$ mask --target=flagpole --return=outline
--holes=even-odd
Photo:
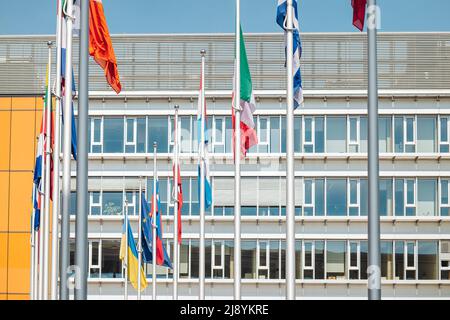
[[[53,164],[54,168],[53,179],[52,210],[52,243],[51,266],[51,300],[57,300],[58,276],[58,260],[59,230],[59,206],[60,194],[59,182],[60,178],[59,174],[60,162],[60,131],[61,91],[61,60],[62,16],[61,0],[58,0],[57,11],[57,24],[56,43],[57,47],[56,52],[56,77],[55,96],[56,100],[55,113],[54,140],[53,153]]]
[[[136,299],[141,300],[141,275],[142,253],[142,202],[142,177],[140,177],[139,180],[139,207],[138,228],[138,267],[137,265],[138,271],[137,269],[138,275],[138,295]]]
[[[200,249],[200,254],[199,265],[200,263],[199,278],[200,282],[199,289],[200,300],[205,300],[205,165],[204,161],[205,153],[205,131],[204,133],[205,125],[205,118],[204,110],[205,106],[204,81],[205,59],[206,50],[202,49],[201,52],[201,86],[200,101],[201,124],[200,132],[201,134],[200,139],[199,149],[200,178],[200,196]]]
[[[234,152],[235,168],[235,181],[234,196],[235,200],[234,213],[234,226],[235,230],[234,249],[234,300],[241,300],[241,221],[241,210],[240,206],[241,198],[240,189],[241,185],[240,174],[241,141],[240,138],[241,135],[240,130],[240,0],[236,0],[236,17],[235,52],[236,60],[234,103],[235,121],[235,148]]]
[[[368,276],[368,300],[381,300],[381,289],[380,248],[380,220],[378,210],[379,188],[379,160],[378,137],[378,96],[377,73],[377,32],[376,27],[377,15],[376,0],[368,0],[368,23],[367,27],[368,41],[368,136],[369,140],[368,155],[368,180],[369,184],[368,191],[369,198],[368,235],[368,248],[369,254],[368,259],[369,265]]]
[[[72,42],[73,10],[73,2],[68,0],[66,10],[67,14],[66,23],[66,38],[67,42],[66,47],[65,76],[66,75],[64,98],[64,109],[63,114],[65,114],[63,136],[63,168],[62,191],[62,205],[61,234],[60,289],[60,300],[69,300],[68,278],[69,256],[70,211],[69,213],[70,204],[71,182],[71,146],[72,124],[71,110],[72,102],[72,83],[71,79],[72,69]]]
[[[128,300],[128,226],[128,201],[125,197],[125,215],[124,219],[125,231],[125,243],[126,247],[125,252],[125,265],[124,286],[124,300]],[[140,269],[139,271],[138,269],[139,273],[140,275]]]
[[[286,68],[287,84],[286,97],[287,101],[286,134],[286,186],[287,190],[286,195],[286,300],[295,300],[295,210],[294,203],[295,199],[294,190],[294,140],[294,121],[293,88],[293,11],[292,0],[287,0],[286,17],[286,32],[287,36],[286,43]]]
[[[178,231],[179,233],[178,224],[178,210],[179,206],[178,199],[178,164],[178,116],[179,106],[175,104],[174,108],[175,112],[174,121],[174,129],[175,133],[174,140],[174,168],[173,170],[174,174],[173,189],[175,190],[173,198],[174,200],[174,241],[173,274],[173,300],[178,300],[178,288],[179,252],[179,243]]]
[[[153,181],[153,198],[152,204],[153,208],[152,223],[152,299],[156,301],[156,261],[157,257],[156,252],[157,248],[156,243],[157,242],[156,237],[156,227],[157,209],[156,176],[157,172],[156,165],[157,143],[158,142],[154,142],[153,145],[154,150]]]
[[[34,275],[35,277],[35,254],[34,256],[35,248],[35,232],[34,228],[35,212],[34,205],[35,195],[35,187],[33,183],[33,191],[32,204],[33,210],[32,208],[31,229],[31,241],[30,268],[30,300],[35,300]]]
[[[77,197],[76,234],[76,247],[75,262],[79,269],[79,277],[80,281],[79,286],[75,286],[75,300],[87,300],[88,255],[88,238],[87,234],[88,228],[88,173],[88,120],[89,96],[88,87],[89,39],[89,1],[81,1],[80,14],[80,36],[79,55],[80,59],[79,66],[78,118],[77,153],[77,159],[76,164],[77,168],[76,193]],[[70,79],[70,73],[67,73],[67,79]],[[65,118],[69,118],[70,113],[67,113]]]

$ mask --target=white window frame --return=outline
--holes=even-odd
[[[123,212],[125,215],[125,209],[126,203],[125,205],[125,200],[127,200],[127,193],[132,193],[132,202],[128,202],[128,214],[131,215],[137,215],[136,212],[137,212],[136,207],[136,191],[134,190],[124,190],[123,193],[123,197],[124,201],[123,206]],[[130,207],[133,207],[133,211],[131,213],[130,211]]]
[[[450,179],[448,178],[439,178],[438,181],[439,186],[438,184],[439,196],[438,194],[439,200],[439,215],[441,215],[441,209],[444,208],[450,208]],[[442,182],[445,181],[446,181],[447,185],[447,194],[448,202],[447,204],[443,204],[442,201],[442,192],[443,194],[442,187]]]
[[[137,118],[135,117],[124,117],[124,139],[125,145],[124,149],[125,153],[127,153],[126,148],[127,150],[127,146],[133,146],[135,150],[131,153],[136,153],[137,145]],[[132,120],[133,130],[133,139],[132,141],[128,141],[128,120]]]
[[[307,271],[311,270],[312,272],[313,277],[311,278],[315,279],[315,241],[313,240],[306,240],[302,241],[302,273],[301,275],[303,279],[304,277],[304,273],[305,269]],[[311,246],[311,265],[307,266],[305,256],[306,256],[306,252],[305,248],[307,243],[312,245]]]
[[[414,208],[414,216],[418,215],[417,214],[416,201],[417,203],[417,179],[413,178],[404,178],[404,214],[406,217],[407,213],[407,209],[410,208]],[[413,203],[408,203],[408,199],[407,194],[408,196],[407,183],[409,181],[413,181],[414,185],[413,186],[414,190],[413,191]]]
[[[417,116],[404,116],[403,119],[403,125],[404,145],[404,153],[411,153],[406,151],[406,147],[410,145],[414,146],[414,152],[416,152],[417,130],[416,128],[417,124]],[[413,121],[413,141],[408,141],[408,136],[407,125],[408,119],[412,119]]]
[[[214,271],[216,270],[220,270],[222,274],[222,279],[224,276],[224,268],[225,264],[224,261],[225,251],[224,240],[212,240],[211,247],[211,278],[214,278]],[[216,265],[215,261],[216,251],[216,245],[220,245],[220,265]]]
[[[90,191],[89,194],[89,215],[92,215],[92,208],[94,207],[98,207],[100,208],[100,212],[99,215],[103,215],[102,208],[102,191],[100,190],[94,190],[96,191]],[[98,192],[99,194],[99,202],[94,204],[93,197],[94,192]]]
[[[103,128],[104,124],[103,117],[93,117],[92,116],[90,125],[91,135],[90,140],[91,138],[91,148],[90,152],[93,152],[93,147],[96,146],[100,146],[100,153],[104,152],[103,151]],[[96,120],[100,120],[100,141],[95,141],[95,124]]]
[[[213,151],[215,151],[216,146],[219,147],[223,147],[223,149],[225,154],[225,120],[226,120],[224,116],[214,116],[213,119],[213,126],[212,143]],[[217,126],[217,120],[220,120],[222,123],[221,122],[220,135]],[[218,143],[218,136],[220,136],[220,140]]]
[[[450,152],[450,139],[449,134],[450,136],[450,117],[448,116],[443,116],[439,115],[438,118],[438,135],[439,148],[438,152],[440,153],[441,146],[445,146],[446,145],[449,149]],[[441,133],[442,129],[441,120],[442,119],[445,118],[447,122],[447,140],[441,140]]]
[[[347,242],[348,246],[347,251],[347,259],[348,263],[347,274],[347,279],[350,280],[350,272],[353,271],[357,271],[358,274],[357,279],[361,279],[360,278],[360,241],[353,241],[351,240]],[[356,244],[357,264],[356,266],[352,266],[351,263],[351,246],[352,244]],[[352,280],[356,280],[356,279],[352,279]]]
[[[410,271],[414,271],[415,273],[415,277],[413,278],[417,279],[417,242],[415,241],[405,241],[404,244],[404,259],[405,263],[404,267],[405,267],[404,274],[404,278],[406,281],[407,277],[407,272]],[[408,244],[413,244],[414,248],[413,259],[413,266],[408,266],[409,263],[408,258]]]
[[[308,208],[312,208],[312,216],[315,216],[315,179],[311,179],[307,178],[305,179],[303,179],[303,216],[305,216],[305,209]],[[311,203],[306,203],[306,181],[311,181]]]
[[[270,117],[268,116],[258,116],[257,126],[258,144],[258,153],[269,153],[270,151]],[[265,120],[267,125],[266,128],[266,133],[265,142],[262,138],[261,121],[261,118]],[[267,151],[260,151],[260,146],[265,146],[267,147]]]
[[[448,271],[450,272],[450,241],[446,240],[442,240],[440,241],[439,242],[439,271],[440,269],[439,275],[439,279],[441,279],[441,275],[442,271]],[[444,242],[448,242],[449,250],[448,249],[449,252],[442,252],[442,243]],[[447,267],[443,267],[442,264],[442,262],[447,261],[449,265]]]
[[[360,179],[354,178],[347,178],[347,207],[348,213],[347,211],[347,216],[350,216],[350,208],[357,208],[358,214],[357,212],[357,216],[360,216]],[[352,181],[356,181],[356,193],[357,191],[356,199],[357,203],[351,203],[351,183]]]
[[[360,152],[360,116],[347,116],[347,152],[353,152],[357,153]],[[351,122],[352,118],[356,120],[356,140],[351,140]],[[356,151],[350,151],[350,146],[356,146]]]
[[[96,269],[98,270],[99,278],[101,278],[101,267],[102,241],[101,239],[93,239],[88,241],[89,264],[88,275],[89,278],[91,274],[91,269]],[[94,265],[92,262],[93,254],[93,249],[92,245],[94,242],[98,243],[98,248],[97,252],[98,256],[98,264]]]
[[[306,116],[302,117],[302,132],[303,130],[302,138],[302,142],[303,150],[301,151],[305,152],[305,147],[308,146],[312,146],[312,153],[315,153],[315,117],[313,116]],[[311,141],[306,141],[306,119],[311,119]]]
[[[269,240],[258,240],[257,243],[257,271],[257,279],[269,279],[269,274],[270,276],[269,269],[270,261],[269,256],[270,252],[269,248],[270,248],[269,244]],[[265,260],[265,266],[261,265],[261,250],[265,250],[266,255]],[[265,278],[260,277],[259,271],[267,271],[267,277]],[[261,242],[265,244],[265,248],[261,248]]]

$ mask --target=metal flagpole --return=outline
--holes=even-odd
[[[51,266],[51,300],[57,300],[58,276],[58,267],[59,223],[59,208],[60,192],[59,183],[60,177],[59,173],[60,167],[60,129],[61,121],[60,117],[61,107],[61,54],[62,28],[62,16],[61,0],[58,0],[57,11],[57,24],[56,43],[57,47],[56,51],[56,78],[55,95],[56,99],[55,114],[54,136],[53,159],[53,165],[54,169],[53,180],[52,209],[52,243]]]
[[[51,118],[52,111],[51,102],[52,98],[51,91],[51,61],[52,41],[47,41],[48,49],[48,63],[47,96],[45,108],[45,115],[46,119],[45,124],[45,180],[44,184],[45,188],[44,195],[45,199],[43,221],[44,219],[43,234],[44,240],[42,254],[43,252],[43,274],[42,278],[43,282],[42,287],[42,299],[47,301],[48,297],[49,253],[49,237],[50,229],[49,231],[50,209],[50,192],[51,188],[50,181],[51,176],[50,172],[51,168],[51,129],[52,131]]]
[[[205,300],[205,165],[204,161],[205,153],[205,134],[204,130],[205,124],[204,104],[205,100],[204,90],[205,90],[204,84],[204,80],[205,58],[206,50],[201,50],[201,90],[199,99],[201,100],[200,103],[201,108],[200,112],[201,120],[199,152],[200,175],[199,179],[200,187],[200,193],[199,197],[200,201],[200,248],[199,262],[200,266],[199,275],[199,292],[200,300]]]
[[[157,172],[156,165],[157,142],[153,142],[154,153],[154,157],[153,180],[153,199],[152,204],[153,208],[152,223],[152,299],[156,301],[156,261],[157,257],[156,252],[157,248],[156,243],[156,218],[157,214],[156,213],[157,209],[156,188],[156,176]]]
[[[294,173],[294,118],[293,93],[293,12],[292,0],[287,0],[286,25],[287,38],[286,41],[286,57],[287,61],[286,66],[287,83],[286,98],[287,102],[286,133],[286,159],[287,163],[286,170],[286,186],[287,190],[286,195],[286,299],[291,300],[295,300],[295,210],[294,203],[295,199],[294,190],[294,182],[295,178]]]
[[[241,300],[241,221],[241,213],[240,209],[241,201],[240,186],[241,188],[240,171],[241,141],[240,138],[241,135],[240,130],[240,0],[236,0],[236,16],[235,53],[236,59],[234,103],[235,121],[235,148],[234,152],[235,168],[235,189],[234,195],[235,199],[234,214],[234,226],[235,230],[234,249],[234,300]]]
[[[31,246],[30,267],[30,300],[35,300],[34,275],[35,277],[35,254],[34,256],[35,248],[35,237],[34,222],[35,218],[34,199],[34,195],[33,198],[32,204],[33,206],[31,224]],[[35,192],[35,188],[33,183],[33,195]]]
[[[140,177],[139,180],[139,205],[138,226],[138,267],[137,265],[138,271],[137,269],[138,275],[138,294],[137,299],[141,301],[141,275],[142,253],[142,213],[141,215],[142,209],[142,177]]]
[[[368,274],[368,296],[369,300],[381,300],[381,289],[380,248],[380,221],[378,209],[379,187],[379,160],[378,137],[378,97],[377,74],[377,36],[376,23],[377,19],[376,15],[377,11],[376,4],[376,0],[368,0],[368,23],[367,27],[368,41],[368,136],[369,140],[368,155],[368,179],[369,183],[368,192],[369,199],[368,234],[369,263]]]
[[[125,231],[125,247],[126,245],[125,252],[125,262],[124,266],[125,272],[124,279],[125,277],[124,286],[124,300],[128,300],[128,226],[128,201],[129,200],[125,199],[125,215],[124,219]],[[138,270],[139,272],[140,274],[140,270]]]
[[[72,81],[70,81],[72,72],[72,29],[74,17],[73,16],[73,2],[68,0],[66,10],[67,14],[66,23],[66,37],[67,41],[66,48],[65,74],[68,80],[65,82],[64,103],[64,113],[66,116],[64,120],[63,141],[63,168],[62,191],[62,207],[61,230],[61,248],[60,252],[61,256],[60,275],[60,300],[69,300],[68,278],[69,256],[69,246],[70,218],[69,214],[71,186],[71,151],[72,119],[71,115],[72,97]]]
[[[77,157],[77,194],[76,237],[76,249],[75,262],[79,269],[79,286],[75,286],[75,299],[80,300],[87,300],[87,294],[88,258],[88,241],[87,237],[88,225],[88,160],[88,113],[89,103],[88,80],[89,46],[89,1],[81,1],[80,16],[80,38],[79,55],[80,59],[79,68],[78,116]],[[70,113],[66,113],[66,118],[70,118]],[[68,80],[70,73],[66,73]]]
[[[173,164],[174,168],[173,189],[175,190],[173,198],[174,200],[174,240],[173,275],[173,299],[176,300],[178,299],[178,291],[179,253],[179,247],[178,240],[179,242],[178,231],[179,233],[178,224],[178,210],[179,206],[178,199],[178,182],[178,143],[178,117],[179,105],[174,106],[175,111],[174,122],[174,129],[175,133],[174,140],[174,159]]]

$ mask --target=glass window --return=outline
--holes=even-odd
[[[241,244],[241,275],[242,279],[256,279],[256,241],[252,240],[251,241],[243,240]]]
[[[393,279],[394,265],[393,249],[393,245],[392,241],[381,241],[380,247],[381,257],[381,277],[384,279],[391,280]]]
[[[441,241],[440,249],[441,255],[440,254],[441,274],[441,279],[444,280],[450,280],[450,241]]]
[[[390,179],[380,179],[379,182],[379,207],[380,215],[383,216],[392,216],[392,207],[393,203],[392,194],[392,180]]]
[[[391,117],[380,117],[378,122],[379,128],[379,152],[381,153],[388,152],[392,152],[391,135],[391,130],[392,126]],[[396,142],[397,140],[397,135],[396,137]],[[396,147],[397,149],[397,145],[396,143]],[[397,129],[396,132],[397,134]]]
[[[122,277],[121,266],[121,261],[119,256],[120,252],[120,240],[102,240],[102,261],[101,278],[118,278]]]
[[[122,117],[118,117],[112,118],[104,117],[104,133],[103,138],[104,136],[103,153],[119,153],[124,152],[124,122]]]
[[[100,215],[101,211],[101,196],[100,192],[96,191],[92,191],[94,192],[90,192],[90,214],[93,215]]]
[[[417,151],[420,152],[427,153],[436,152],[436,117],[421,117],[421,116],[417,118]]]
[[[406,182],[406,215],[409,216],[414,216],[415,214],[415,180],[413,179],[407,179]]]
[[[363,279],[367,279],[368,258],[368,242],[366,241],[360,241],[360,278]]]
[[[406,122],[405,126],[406,132],[405,137],[406,135],[405,148],[405,152],[415,152],[415,121],[414,117],[407,117],[405,121]]]
[[[349,142],[348,148],[348,152],[359,152],[359,118],[357,117],[350,117],[349,120],[349,126],[348,131],[349,129],[348,136],[348,144]]]
[[[418,280],[438,280],[438,245],[437,241],[418,241],[418,255],[417,259],[418,273]]]
[[[137,152],[140,153],[145,153],[146,151],[146,118],[142,117],[137,119]]]
[[[136,119],[132,118],[126,118],[125,135],[125,152],[130,153],[134,153],[136,150],[136,141],[137,129],[136,125],[137,125]]]
[[[415,243],[413,242],[406,242],[406,280],[415,280],[416,276],[416,270],[415,272],[416,267],[415,254]]]
[[[313,129],[313,118],[311,117],[305,117],[304,120],[305,126],[304,124],[305,129],[304,140],[304,152],[310,153],[314,152]]]
[[[166,153],[168,152],[168,122],[167,117],[155,116],[149,116],[148,119],[148,152],[153,153],[153,143],[157,141],[157,152]]]
[[[325,241],[321,240],[320,240],[315,241],[314,267],[315,275],[315,279],[324,279],[325,273]]]
[[[358,242],[350,241],[349,244],[349,279],[359,279],[359,247]]]
[[[294,119],[294,152],[301,152],[301,140],[302,142],[301,135],[301,131],[302,133],[301,126],[302,126],[301,117],[297,116],[295,116]],[[282,140],[285,140],[283,137]],[[285,118],[284,116],[284,120],[285,122]]]
[[[227,153],[231,153],[232,151],[232,124],[231,117],[226,117],[225,124],[226,128],[225,139],[225,150]]]
[[[310,241],[305,241],[304,244],[304,248],[303,269],[303,274],[304,272],[303,278],[306,279],[314,279],[314,242]]]
[[[123,193],[121,192],[116,192],[104,191],[102,194],[102,215],[120,215],[122,214],[123,202]]]
[[[327,143],[326,148],[327,152],[333,153],[342,153],[346,152],[346,131],[347,133],[346,124],[346,118],[342,117],[327,117]]]
[[[360,131],[359,129],[360,135],[360,148],[359,152],[367,152],[367,133],[368,135],[367,128],[367,117],[365,116],[361,116],[360,119]]]
[[[258,143],[259,141],[258,148],[258,152],[262,153],[266,153],[270,150],[268,150],[269,146],[269,122],[268,118],[264,117],[259,117],[258,126],[259,124],[258,139]]]
[[[327,179],[327,216],[345,216],[347,212],[347,194],[346,179]]]
[[[360,179],[360,215],[363,216],[367,216],[368,214],[368,180],[364,178],[362,179]]]
[[[280,128],[280,118],[281,117],[278,116],[274,117],[270,117],[270,152],[273,153],[279,153],[281,152],[280,145],[280,133],[281,135]]]
[[[315,202],[315,212],[314,212],[316,216],[324,216],[325,214],[325,180],[323,179],[315,179],[315,186],[314,190]]]
[[[91,240],[93,241],[89,241],[89,254],[90,260],[89,277],[92,278],[99,278],[100,276],[100,262],[99,264],[100,258],[100,241],[98,240]]]
[[[323,153],[324,151],[325,140],[324,131],[324,118],[322,117],[315,117],[315,134],[314,138],[315,150],[313,150],[317,153]]]
[[[310,216],[314,215],[313,191],[313,180],[309,179],[305,179],[304,182],[304,215],[306,216]]]
[[[438,151],[443,152],[449,152],[450,150],[449,146],[448,121],[448,117],[441,117],[440,120],[440,150]]]
[[[213,144],[214,148],[214,152],[219,153],[224,153],[225,151],[225,122],[223,118],[215,116],[214,119],[214,140]]]
[[[91,118],[91,130],[90,139],[91,147],[90,149],[92,153],[101,153],[102,151],[102,119],[100,118]]]
[[[332,280],[340,279],[344,279],[346,274],[346,241],[327,241],[327,263],[326,267],[327,273],[327,279],[334,279]]]
[[[445,179],[441,179],[440,188],[440,212],[441,216],[449,216],[450,214],[449,192],[449,180]]]
[[[351,216],[355,216],[359,215],[359,203],[358,180],[354,179],[350,179],[349,182],[349,215]]]
[[[404,179],[396,179],[395,182],[395,215],[398,216],[403,216],[404,214]]]
[[[274,240],[269,242],[269,272],[270,270],[269,277],[271,279],[280,279],[281,277],[280,266],[281,268],[280,253],[280,241],[276,240]]]
[[[191,243],[191,262],[190,266],[191,278],[197,279],[199,276],[199,241],[197,240],[191,240],[190,245]]]
[[[179,255],[179,277],[182,278],[189,278],[189,269],[190,259],[189,240],[183,239],[181,245],[180,244]]]
[[[192,141],[191,132],[191,117],[189,116],[180,116],[180,125],[179,127],[181,131],[180,132],[180,152],[184,153],[188,153],[191,152],[191,144],[193,140]],[[205,140],[208,140],[207,133],[206,129],[205,132]],[[198,144],[198,139],[197,142],[193,142]],[[158,151],[160,150],[158,147]],[[158,144],[159,146],[159,141]]]
[[[398,280],[403,280],[404,278],[405,263],[404,254],[405,253],[404,248],[404,242],[402,241],[395,241],[395,279]]]
[[[286,153],[286,118],[285,116],[281,116],[281,153]],[[295,125],[294,123],[294,153],[295,151]]]
[[[404,152],[404,138],[403,136],[404,132],[403,121],[403,117],[395,117],[394,123],[395,133],[395,142],[394,140],[395,146],[395,152]]]
[[[422,216],[435,216],[436,214],[437,183],[436,179],[418,179],[417,211],[417,215]]]

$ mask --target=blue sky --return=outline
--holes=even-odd
[[[103,1],[111,34],[128,33],[194,33],[217,32],[233,32],[235,0],[104,0]],[[450,31],[450,0],[377,0],[381,10],[381,31]],[[55,20],[56,0],[0,0],[0,34],[51,34],[55,32]],[[299,12],[301,32],[340,32],[355,31],[351,23],[352,15],[351,0],[300,0]],[[275,22],[276,0],[241,0],[241,19],[244,32],[281,32]]]

